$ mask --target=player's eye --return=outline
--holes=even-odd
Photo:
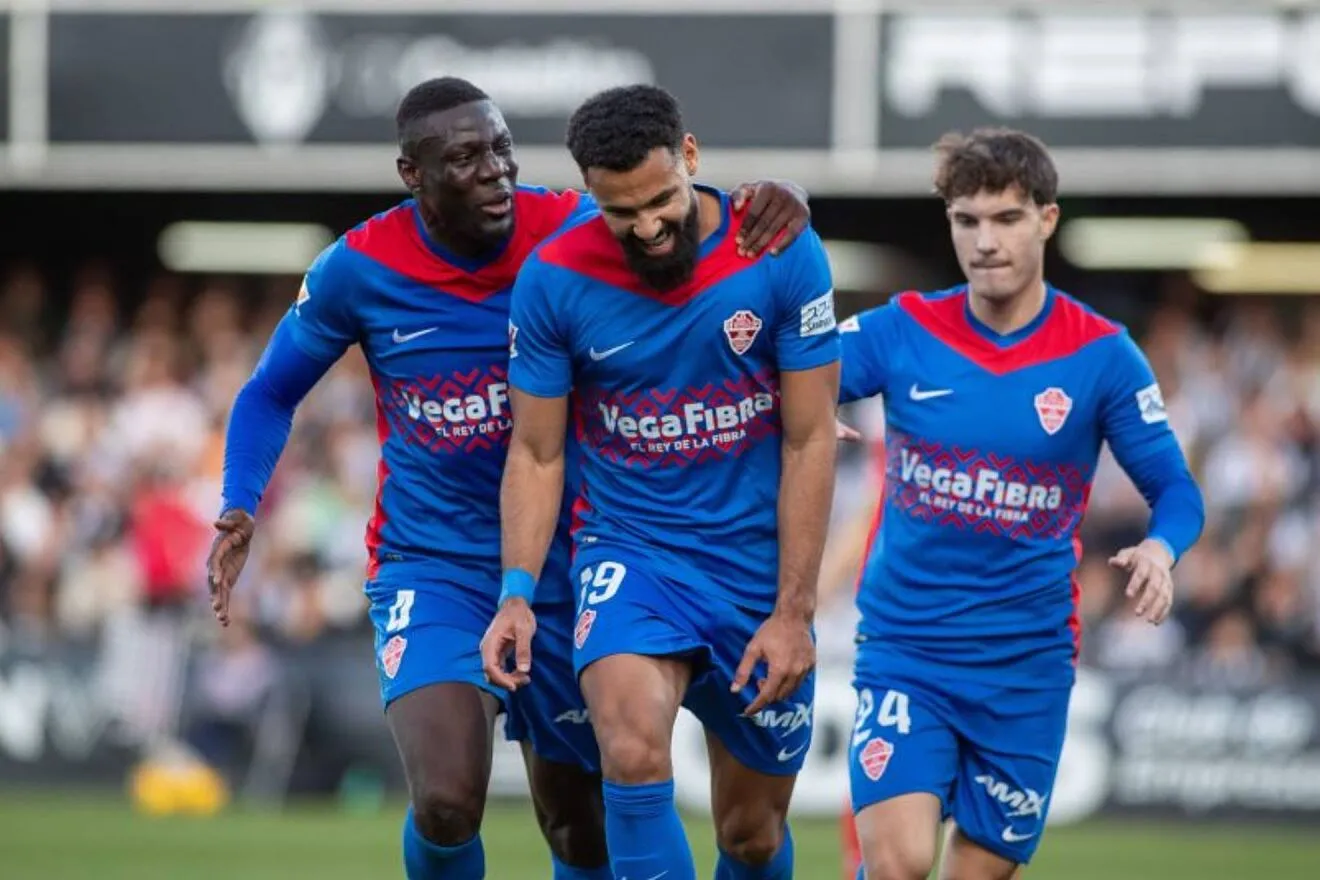
[[[507,138],[502,138],[495,142],[494,147],[495,152],[502,154],[507,154],[511,153],[513,145],[511,139],[506,137]]]

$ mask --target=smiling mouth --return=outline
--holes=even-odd
[[[639,239],[643,248],[648,254],[659,255],[668,253],[672,248],[672,235],[669,230],[664,229],[653,238],[648,240],[643,240]]]

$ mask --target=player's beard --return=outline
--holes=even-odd
[[[666,292],[676,289],[691,279],[694,273],[700,244],[699,220],[697,202],[694,198],[689,212],[681,224],[664,220],[664,228],[670,235],[674,245],[669,253],[662,255],[649,255],[640,239],[630,233],[621,242],[629,268],[648,286],[660,292]]]

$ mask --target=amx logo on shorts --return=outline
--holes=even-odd
[[[633,394],[607,394],[585,391],[577,403],[588,442],[606,457],[644,465],[704,460],[708,457],[741,454],[748,442],[778,434],[778,388],[768,379],[745,377],[697,389],[654,390]]]
[[[409,443],[417,443],[433,451],[468,451],[505,445],[511,425],[508,385],[502,368],[486,372],[477,370],[427,379],[394,382],[381,396],[393,428]]]
[[[812,723],[812,705],[805,703],[793,703],[792,708],[779,711],[769,708],[761,710],[749,718],[752,723],[761,728],[776,730],[780,732],[782,736],[787,737],[804,727],[810,727]]]
[[[1029,788],[1017,790],[987,774],[975,776],[974,781],[985,789],[988,795],[1007,808],[1006,816],[1010,818],[1019,818],[1030,817],[1043,818],[1045,796]]]
[[[915,443],[895,435],[889,439],[887,472],[890,490],[901,507],[914,517],[981,531],[994,530],[1015,537],[1060,537],[1071,532],[1084,511],[1087,480],[1080,468],[1065,465],[1043,466],[970,450]]]

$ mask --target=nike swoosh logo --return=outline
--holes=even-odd
[[[914,401],[921,401],[946,396],[953,393],[953,389],[939,389],[921,390],[915,382],[911,387],[909,393],[910,399]]]
[[[406,334],[402,334],[396,327],[393,332],[392,339],[395,344],[401,344],[429,334],[439,329],[437,326]]]
[[[593,346],[589,351],[590,358],[594,361],[598,361],[603,360],[633,345],[635,341],[628,342],[602,351],[596,351]]]
[[[1035,832],[1024,834],[1017,834],[1011,826],[1006,826],[1001,833],[1002,840],[1007,843],[1013,843],[1025,841],[1035,836]]]
[[[781,749],[778,754],[778,760],[781,762],[785,762],[790,760],[803,751],[803,749],[807,746],[804,744],[791,751],[785,749]]]

